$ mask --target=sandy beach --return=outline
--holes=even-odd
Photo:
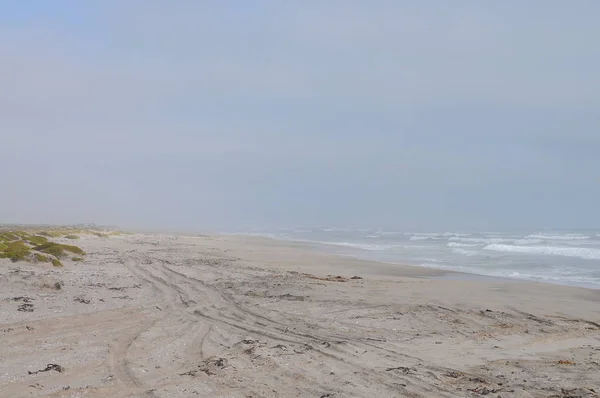
[[[299,245],[254,237],[130,234],[103,238],[84,234],[77,244],[88,253],[83,262],[64,261],[64,268],[0,259],[0,397],[354,397],[600,397],[600,290],[501,280],[472,280],[430,269],[388,265],[311,251]]]

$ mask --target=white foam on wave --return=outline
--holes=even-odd
[[[484,247],[484,250],[492,251],[529,254],[538,254],[556,256],[574,257],[583,259],[594,260],[600,260],[600,249],[591,248],[552,246],[523,246],[500,244],[491,244]]]
[[[404,233],[404,235],[409,236],[421,237],[436,238],[442,238],[463,237],[467,237],[472,235],[469,233],[446,232],[442,233],[420,233],[406,232],[408,233]]]
[[[471,247],[479,245],[499,244],[501,243],[521,245],[532,245],[539,244],[545,241],[541,239],[531,239],[525,238],[521,239],[503,238],[472,238],[452,237],[448,239],[451,242],[446,246],[451,247]]]
[[[447,232],[442,234],[443,237],[467,237],[471,235],[470,233],[459,233],[451,232]]]
[[[433,237],[427,236],[421,236],[415,235],[410,237],[409,240],[414,241],[419,241],[433,239]]]
[[[551,235],[540,233],[536,234],[533,234],[525,236],[526,239],[531,239],[554,240],[585,240],[590,239],[590,236],[583,235],[579,234],[573,234],[555,235]]]
[[[364,228],[350,227],[327,227],[322,229],[322,232],[367,232],[373,229]]]
[[[319,243],[328,245],[339,246],[354,248],[371,251],[379,251],[388,250],[398,246],[395,245],[385,244],[365,244],[361,243],[343,242],[313,242],[315,243]]]
[[[439,259],[433,258],[423,258],[423,260],[428,262],[435,263],[442,263],[443,261]]]
[[[513,239],[499,238],[480,238],[460,237],[452,237],[447,240],[457,242],[473,243],[486,244],[498,243],[511,242],[512,240]]]
[[[479,254],[480,254],[480,252],[476,250],[468,250],[460,248],[453,248],[452,251],[453,253],[471,257],[471,256],[475,256]]]
[[[598,289],[600,286],[600,278],[589,276],[569,274],[535,274],[524,272],[514,271],[505,276],[512,278],[524,280],[541,281],[545,282],[563,284],[584,286]]]
[[[474,247],[478,246],[478,244],[468,243],[453,242],[449,242],[447,245],[447,247],[455,248],[460,247]]]
[[[517,245],[533,245],[542,243],[545,241],[542,239],[529,239],[523,238],[525,239],[517,239],[512,242],[513,243]]]
[[[432,238],[443,236],[442,235],[441,233],[419,233],[407,232],[403,234],[406,236],[427,237]]]

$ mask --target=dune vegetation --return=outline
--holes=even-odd
[[[73,261],[83,261],[83,257],[86,253],[80,247],[72,245],[59,243],[52,240],[53,239],[63,238],[71,240],[75,240],[79,239],[81,234],[86,234],[95,235],[102,234],[102,237],[108,237],[108,234],[101,233],[96,231],[67,228],[58,228],[50,230],[46,229],[42,230],[14,230],[0,227],[0,258],[9,259],[14,262],[47,263],[59,267],[63,266],[61,260],[70,259]]]
[[[29,256],[31,252],[30,248],[25,241],[21,240],[13,241],[5,243],[6,248],[2,251],[3,257],[11,259],[14,262],[25,260]]]

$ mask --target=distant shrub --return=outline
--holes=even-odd
[[[81,255],[85,255],[85,252],[80,248],[76,246],[59,244],[54,242],[48,242],[46,243],[35,247],[35,250],[46,253],[46,254],[50,254],[56,257],[62,257],[66,256],[65,250],[71,253]]]
[[[0,258],[7,258],[15,262],[23,260],[36,263],[51,263],[57,267],[63,267],[60,258],[71,256],[73,261],[83,261],[82,257],[86,254],[82,249],[76,246],[56,243],[48,240],[51,237],[64,237],[68,239],[79,239],[78,233],[85,233],[80,230],[68,229],[64,228],[55,230],[45,231],[30,230],[26,231],[4,231],[0,233]]]
[[[65,252],[61,245],[53,242],[47,242],[47,243],[37,246],[34,249],[38,251],[52,255],[56,257],[60,257],[65,256]]]
[[[70,245],[61,245],[64,249],[65,250],[70,252],[74,254],[83,255],[87,254],[80,248],[76,246]]]
[[[40,235],[48,237],[53,237],[57,238],[62,236],[63,234],[59,233],[61,232],[53,231],[42,231],[37,234]]]
[[[29,247],[22,241],[17,241],[15,242],[11,242],[6,245],[7,246],[3,251],[5,258],[10,258],[14,262],[20,261],[25,259],[31,252]]]
[[[110,235],[98,232],[92,232],[92,234],[98,237],[104,238],[108,238],[109,236]]]
[[[39,253],[34,253],[34,259],[36,262],[49,263],[53,260],[49,257]]]
[[[35,245],[40,245],[44,244],[48,242],[48,239],[42,236],[38,236],[34,235],[35,236],[28,236],[23,239],[27,240],[30,244]]]
[[[19,237],[13,233],[11,232],[5,232],[1,234],[0,235],[0,240],[3,241],[14,241],[19,239]]]

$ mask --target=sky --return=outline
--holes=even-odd
[[[326,225],[421,230],[541,228],[600,228],[600,35],[598,0],[458,1],[351,0],[261,1],[128,0],[76,1],[0,0],[0,194],[0,223],[94,223],[136,228],[215,230]]]

